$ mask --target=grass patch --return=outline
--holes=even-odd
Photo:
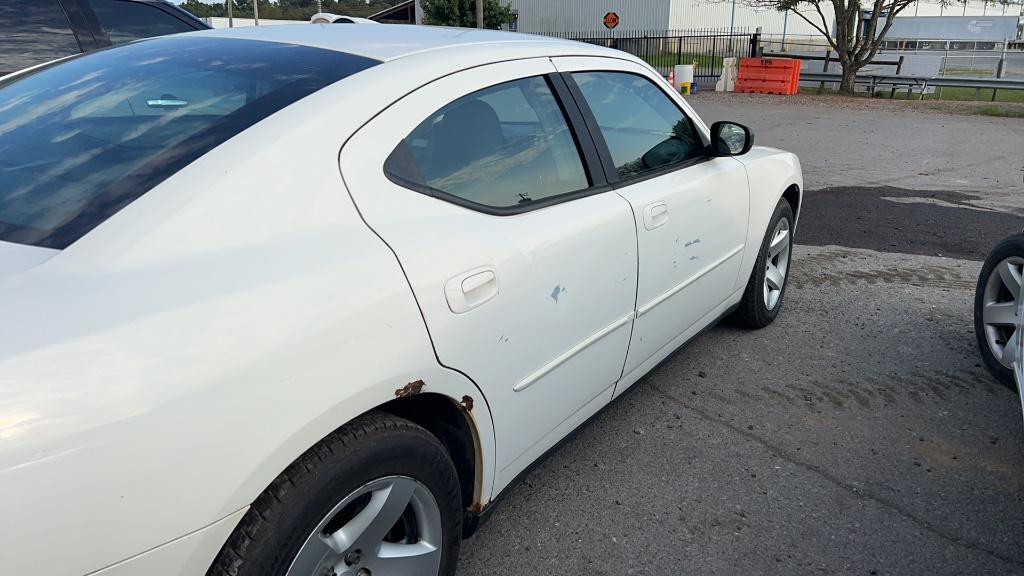
[[[687,64],[696,63],[697,68],[706,69],[710,68],[716,70],[721,69],[723,64],[723,57],[699,54],[683,54],[668,53],[664,54],[647,55],[642,58],[653,67],[658,68],[666,68],[674,66],[678,64]]]
[[[995,75],[994,71],[990,70],[961,69],[951,68],[945,68],[941,74],[942,76],[961,77],[994,77]]]
[[[926,100],[932,99],[958,101],[974,101],[976,98],[976,92],[974,88],[952,87],[942,87],[940,91],[937,87],[935,93],[925,95]],[[1024,103],[1024,90],[997,90],[994,102],[1017,103]],[[992,101],[993,89],[982,89],[977,101]]]
[[[1011,118],[1024,118],[1024,110],[1018,109],[1012,109],[1002,108],[998,106],[987,106],[978,110],[977,114],[985,116]]]
[[[924,100],[959,101],[974,101],[985,102],[1008,103],[1024,103],[1024,90],[997,90],[995,100],[992,99],[993,89],[983,89],[977,94],[974,88],[952,87],[942,87],[940,91],[937,87],[932,94],[925,94]],[[903,88],[896,91],[895,98],[900,100],[907,99],[907,90]],[[818,94],[818,88],[802,87],[799,93],[806,94]],[[890,90],[876,92],[874,98],[890,99]],[[838,94],[837,89],[827,87],[820,93],[825,94]],[[853,96],[867,98],[871,96],[866,92],[857,92]],[[910,99],[917,101],[920,97],[920,93],[916,90]]]

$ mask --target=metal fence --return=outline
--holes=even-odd
[[[745,29],[728,30],[698,29],[694,30],[630,30],[624,31],[606,30],[575,32],[552,32],[545,35],[574,40],[626,51],[644,60],[664,75],[669,73],[676,64],[694,64],[694,81],[702,87],[714,84],[722,74],[724,58],[731,57],[741,58],[756,55],[759,49],[759,34]]]
[[[943,41],[944,49],[938,49],[932,44],[914,44],[894,41],[885,43],[876,56],[876,60],[905,60],[900,73],[912,75],[933,77],[1024,78],[1024,50],[1016,50],[1001,42],[995,44],[993,49],[948,49],[949,46],[967,46],[969,42]],[[832,57],[828,67],[824,70],[821,63],[804,62],[803,72],[837,72],[841,70],[838,60],[825,39],[820,37],[800,37],[790,36],[784,39],[776,35],[762,35],[759,41],[765,52],[780,53],[795,56],[823,56],[831,51]],[[865,73],[894,73],[893,68],[870,65],[865,69]]]

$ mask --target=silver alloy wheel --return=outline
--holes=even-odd
[[[765,280],[763,288],[764,296],[764,302],[768,310],[774,309],[778,304],[781,298],[787,275],[790,258],[791,235],[789,223],[786,218],[781,218],[777,224],[770,240],[767,253]]]
[[[982,318],[987,344],[994,357],[1006,368],[1013,369],[1013,364],[1019,353],[1019,339],[1024,337],[1018,328],[1021,309],[1021,301],[1024,295],[1024,257],[1010,257],[1000,262],[990,274],[986,284],[982,302]]]
[[[434,497],[425,486],[414,479],[402,476],[389,476],[368,483],[349,494],[324,517],[300,549],[286,576],[341,576],[406,575],[413,576],[436,575],[440,568],[443,533],[440,510]]]

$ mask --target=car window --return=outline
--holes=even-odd
[[[3,0],[0,4],[0,70],[0,76],[80,52],[80,47],[63,10],[56,0]]]
[[[385,169],[389,176],[400,178],[401,183],[428,187],[477,204],[498,208],[509,208],[588,188],[590,184],[576,144],[565,117],[545,77],[534,77],[497,85],[465,96],[443,107],[420,124],[398,147],[389,159]]]
[[[650,80],[638,75],[616,72],[583,72],[572,75],[591,110],[606,143],[620,178],[627,178],[707,155],[705,145],[690,120],[670,98]]]
[[[192,26],[156,7],[140,3],[115,0],[87,0],[95,15],[103,36],[107,37],[112,46],[138,39],[191,31],[195,30]]]
[[[0,240],[56,248],[66,247],[114,213],[213,148],[266,117],[321,88],[377,63],[369,59],[332,50],[251,40],[207,38],[186,35],[152,39],[87,54],[0,83]]]

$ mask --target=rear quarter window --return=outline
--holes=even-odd
[[[63,249],[135,199],[221,143],[277,111],[326,86],[377,63],[369,59],[339,52],[279,43],[184,36],[146,40],[85,55],[0,83],[0,240]]]
[[[504,83],[463,96],[438,110],[419,125],[400,143],[385,164],[385,173],[400,185],[476,208],[516,211],[529,209],[533,204],[587,189],[591,183],[585,170],[575,139],[560,105],[544,77],[533,77]]]

